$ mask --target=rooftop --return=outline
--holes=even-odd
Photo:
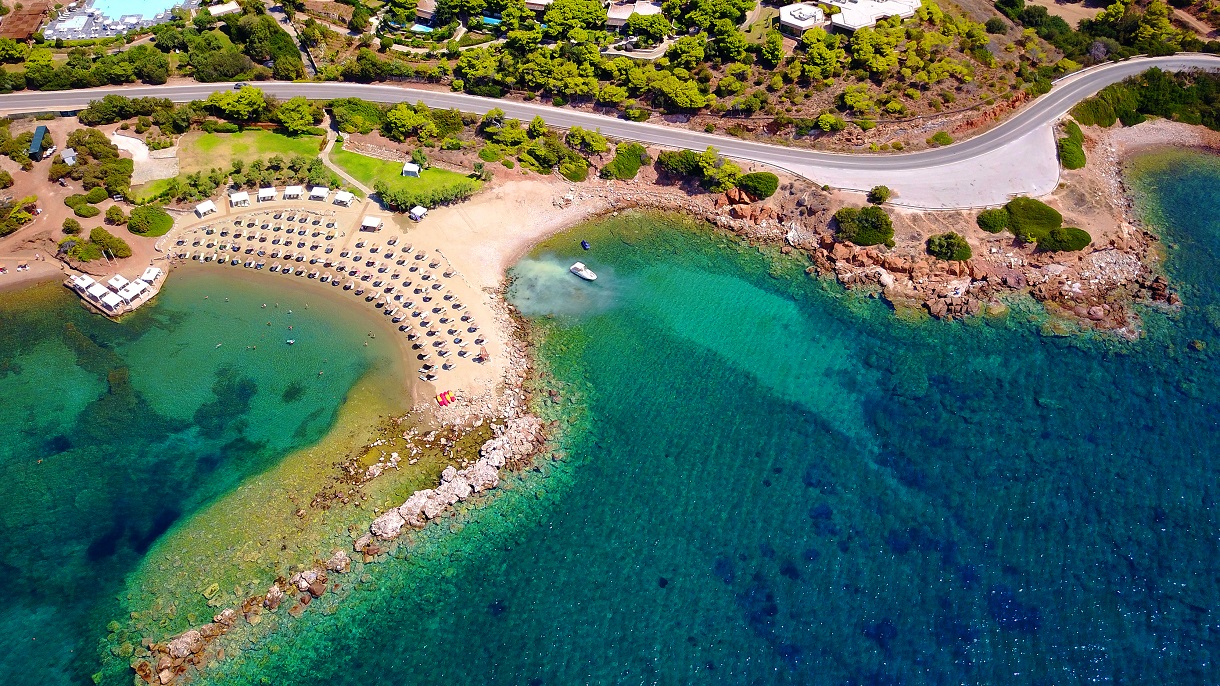
[[[780,7],[780,24],[802,32],[825,24],[825,16],[823,10],[814,3],[801,2],[796,4]]]
[[[824,4],[839,8],[841,12],[831,15],[831,25],[852,31],[875,25],[877,21],[894,15],[904,19],[912,17],[921,4],[919,0],[824,0]]]

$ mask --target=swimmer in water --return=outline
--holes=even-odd
[[[264,308],[268,307],[267,306],[264,302],[261,307]]]

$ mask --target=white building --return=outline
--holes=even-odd
[[[260,188],[257,193],[257,198],[259,202],[271,201],[275,199],[275,194],[276,192],[274,187],[267,188]]]
[[[67,148],[62,151],[61,156],[64,162],[70,166],[75,166],[77,159],[77,152],[72,148]]]
[[[249,206],[250,198],[248,192],[241,191],[228,194],[231,207],[244,207]]]
[[[832,26],[853,32],[861,28],[873,26],[882,19],[895,16],[905,19],[912,17],[921,5],[920,0],[824,0],[823,4],[838,8],[840,12],[831,14],[830,21]]]
[[[217,17],[240,12],[241,8],[237,1],[232,1],[219,5],[208,7],[208,9],[212,16]]]
[[[631,15],[636,14],[646,16],[659,14],[663,11],[660,5],[649,0],[616,0],[611,3],[607,10],[607,25],[615,28],[624,26]]]
[[[412,162],[405,162],[402,168],[401,176],[408,177],[419,177],[421,169],[419,165]]]
[[[204,216],[216,212],[217,210],[216,206],[213,201],[207,200],[197,205],[195,211],[198,217],[202,218]]]
[[[309,199],[312,200],[325,201],[330,192],[328,187],[317,186],[312,188],[309,195]]]
[[[346,206],[350,206],[354,199],[354,194],[346,191],[340,191],[336,193],[333,203],[339,205]]]
[[[302,196],[303,190],[303,186],[287,186],[283,194],[282,198],[286,200],[289,199],[298,199]]]
[[[780,8],[779,22],[781,31],[799,37],[806,31],[818,27],[823,27],[827,23],[822,9],[813,3],[802,2],[795,4],[784,6]]]

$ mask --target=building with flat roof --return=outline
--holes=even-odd
[[[236,1],[232,1],[219,5],[211,6],[207,8],[212,16],[217,17],[240,12],[242,11],[240,6]]]
[[[631,15],[636,14],[646,16],[660,14],[662,10],[660,5],[649,0],[616,0],[610,4],[607,10],[607,25],[616,28],[624,26]]]
[[[788,5],[780,8],[779,25],[781,31],[797,37],[801,36],[804,32],[817,27],[824,27],[827,23],[823,10],[814,3],[802,2],[796,4]]]
[[[823,4],[839,9],[839,13],[831,13],[830,22],[832,26],[853,32],[861,28],[873,26],[882,19],[895,16],[905,19],[912,17],[921,5],[920,0],[823,0]]]

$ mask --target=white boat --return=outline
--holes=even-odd
[[[580,278],[589,281],[595,281],[597,277],[595,273],[586,267],[585,263],[577,262],[571,266],[569,271]]]
[[[295,344],[295,339],[287,339],[286,342],[288,345],[292,345]]]

